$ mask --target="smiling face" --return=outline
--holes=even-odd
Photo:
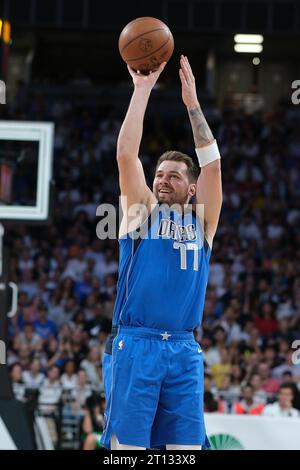
[[[292,408],[293,394],[294,396],[292,388],[287,386],[288,387],[282,387],[279,391],[278,397],[278,401],[280,405],[281,408]]]
[[[188,203],[190,199],[196,192],[196,184],[190,182],[187,173],[187,166],[184,162],[168,160],[165,160],[157,167],[153,184],[153,192],[159,203],[165,203],[169,205],[176,204],[183,204]]]

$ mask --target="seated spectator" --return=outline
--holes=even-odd
[[[60,381],[60,370],[57,366],[52,366],[48,369],[47,376],[40,390],[38,401],[38,406],[39,412],[43,415],[47,425],[50,436],[55,448],[58,444],[59,428],[59,420],[60,408],[59,410],[60,400],[62,395],[62,391]]]
[[[221,320],[221,326],[223,327],[227,334],[227,338],[228,344],[239,341],[241,336],[241,329],[238,323],[237,324],[238,315],[234,308],[232,307],[227,307],[224,312],[224,314]]]
[[[91,396],[92,394],[92,388],[90,384],[87,379],[87,375],[85,370],[80,368],[77,374],[77,383],[76,388],[72,390],[72,396],[74,401],[73,404],[73,409],[78,412],[81,413],[86,403],[87,398]]]
[[[83,272],[83,277],[82,281],[79,281],[75,282],[74,289],[74,294],[79,302],[81,304],[82,304],[88,294],[92,292],[92,284],[91,286],[92,280],[92,274],[87,270]]]
[[[61,383],[64,390],[72,392],[76,389],[77,385],[77,381],[76,366],[74,360],[70,359],[68,359],[65,364],[64,367],[64,372],[61,377]]]
[[[20,345],[28,345],[29,348],[31,352],[35,350],[40,350],[40,349],[42,345],[42,340],[40,336],[36,333],[34,332],[34,328],[32,324],[33,323],[26,322],[24,325],[23,332],[16,336],[15,341],[15,348],[18,349],[20,348]]]
[[[237,364],[233,364],[231,370],[231,374],[229,378],[229,382],[228,393],[230,397],[234,400],[238,399],[241,393],[241,388],[245,375],[245,371],[241,366]]]
[[[20,401],[24,401],[25,395],[25,390],[26,388],[24,383],[22,379],[22,368],[20,363],[15,363],[9,368],[9,373],[12,385],[13,392],[15,399]]]
[[[261,335],[265,337],[271,336],[278,331],[278,325],[277,320],[275,316],[275,310],[274,305],[270,302],[266,302],[262,304],[259,315],[255,316],[255,325],[258,329]]]
[[[255,402],[266,403],[268,394],[262,389],[262,379],[260,375],[256,373],[255,373],[251,375],[250,380],[249,382],[253,389],[254,393],[254,398]]]
[[[60,381],[60,369],[54,365],[49,368],[47,372],[47,376],[44,381],[40,388],[40,392],[38,400],[39,405],[39,409],[43,414],[48,415],[58,412],[58,404],[61,397],[62,391]]]
[[[33,324],[35,331],[43,340],[47,340],[52,336],[56,337],[57,335],[57,328],[54,322],[53,321],[48,319],[48,312],[47,308],[44,304],[40,304],[38,308],[38,318]]]
[[[300,413],[297,409],[293,408],[292,403],[294,396],[294,392],[292,386],[289,384],[281,384],[278,395],[278,400],[272,404],[266,405],[263,411],[263,416],[274,417],[300,417]]]
[[[294,396],[293,399],[293,404],[292,402],[293,407],[300,411],[300,391],[297,385],[296,377],[294,377],[290,371],[284,371],[281,377],[281,383],[288,384],[292,387]]]
[[[264,409],[265,405],[262,403],[257,402],[254,398],[254,389],[250,384],[246,384],[242,390],[242,400],[238,402],[233,404],[232,413],[239,414],[260,415]]]
[[[87,267],[87,262],[84,257],[85,253],[84,249],[80,247],[77,247],[77,252],[74,257],[68,260],[67,263],[66,267],[62,275],[62,279],[70,278],[71,279],[75,282],[79,282],[82,280],[84,271],[86,271]]]
[[[229,353],[227,349],[223,347],[220,351],[221,358],[220,362],[213,365],[210,370],[214,381],[218,389],[220,389],[223,387],[225,379],[231,372],[232,366],[230,362]]]
[[[84,439],[83,450],[93,450],[101,448],[100,441],[104,426],[104,419],[105,399],[104,394],[100,394],[102,395],[99,397],[95,395],[90,396],[86,401],[86,409],[84,417],[82,426],[83,434]]]
[[[21,344],[19,348],[17,352],[18,352],[18,356],[19,362],[22,368],[22,370],[25,370],[29,368],[30,364],[31,352],[29,346],[25,344]]]
[[[263,362],[259,364],[258,369],[258,373],[260,377],[262,382],[261,383],[260,389],[267,393],[268,394],[274,394],[278,392],[279,388],[279,381],[271,376],[271,372],[270,368],[268,364],[264,362]]]
[[[74,357],[71,342],[68,340],[63,339],[59,343],[57,350],[53,353],[53,350],[49,351],[50,358],[49,359],[48,363],[48,367],[55,365],[62,369],[65,365],[68,360],[72,360]]]
[[[218,397],[218,393],[216,388],[213,383],[211,374],[205,372],[204,375],[204,412],[214,412],[225,413],[229,410],[226,402]]]
[[[40,370],[41,368],[39,359],[33,359],[30,364],[30,366],[29,371],[25,370],[22,375],[22,379],[24,383],[26,388],[31,389],[40,389],[45,379],[45,378],[44,374]]]
[[[205,364],[210,368],[215,364],[220,363],[221,357],[220,350],[224,347],[226,347],[226,334],[224,329],[222,326],[218,325],[213,332],[213,335],[210,334],[205,333],[201,342],[201,345],[204,352],[204,356]],[[213,340],[214,338],[215,343],[213,346]]]
[[[295,377],[298,382],[300,381],[300,369],[299,365],[295,364],[293,360],[295,350],[288,350],[285,354],[285,361],[280,365],[274,368],[272,372],[272,376],[277,379],[281,377],[284,372],[289,372]]]
[[[28,295],[28,299],[31,300],[35,294],[37,294],[38,291],[37,282],[33,280],[33,270],[31,269],[24,269],[21,274],[21,277],[20,290],[24,292]]]
[[[100,365],[100,352],[98,347],[96,346],[92,346],[89,351],[88,357],[81,362],[80,367],[86,371],[87,376],[88,380],[91,384],[94,389],[97,390],[101,389],[102,384],[100,382],[98,369]]]

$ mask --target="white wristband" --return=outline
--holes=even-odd
[[[201,167],[205,166],[213,161],[221,158],[216,140],[214,140],[214,142],[204,147],[198,148],[195,149],[198,159],[200,167]]]

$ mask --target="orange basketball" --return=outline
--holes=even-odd
[[[127,24],[120,34],[119,41],[119,51],[124,61],[135,70],[139,70],[141,73],[146,74],[157,69],[161,63],[169,60],[172,55],[174,48],[174,40],[172,34],[167,25],[158,19],[151,17],[142,17],[134,20]]]

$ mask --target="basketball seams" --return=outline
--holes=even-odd
[[[131,21],[132,22],[128,23],[124,29],[125,29],[129,26],[137,22],[145,20],[154,20],[158,23],[162,23],[159,19],[152,17],[140,17],[136,19]]]
[[[121,33],[119,39],[119,51],[124,61],[133,67],[145,72],[151,70],[156,70],[159,64],[170,59],[174,50],[174,41],[172,33],[165,23],[153,17],[141,17],[134,20],[127,24]]]
[[[159,48],[144,56],[137,58],[131,59],[127,59],[127,62],[131,62],[144,59],[150,56],[155,54],[165,46],[169,42],[171,35],[170,33],[168,37],[168,38],[164,44],[162,44]]]
[[[170,36],[170,32],[167,27],[161,27],[159,28],[153,29],[146,32],[144,32],[140,34],[130,41],[124,46],[120,52],[122,54],[125,49],[132,43],[143,36],[151,33],[163,30],[167,32],[169,32],[169,35],[168,40]],[[135,59],[133,60],[137,60],[139,59]]]

